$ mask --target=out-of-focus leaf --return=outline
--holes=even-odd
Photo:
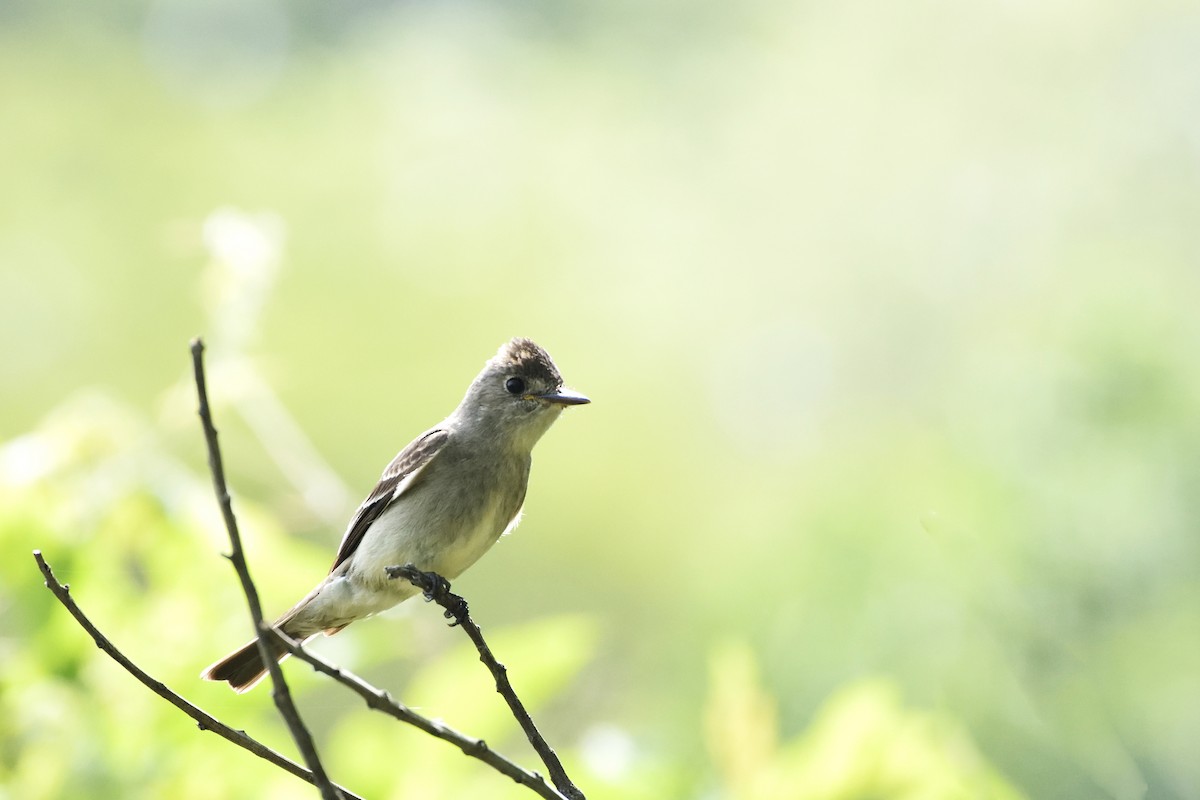
[[[711,667],[712,683],[705,711],[707,738],[728,796],[737,800],[782,800],[799,797],[809,800],[852,800],[863,797],[909,798],[913,800],[955,800],[984,797],[996,800],[1020,800],[1023,795],[1008,783],[980,755],[961,726],[945,716],[903,708],[896,687],[885,681],[866,681],[846,687],[829,698],[805,731],[790,741],[778,743],[773,700],[759,684],[754,656],[745,646],[727,644],[715,651]]]
[[[760,777],[776,758],[778,725],[775,701],[762,688],[754,655],[745,644],[729,642],[715,649],[710,661],[710,688],[704,716],[704,728],[709,750],[725,782],[736,796],[749,796]]]

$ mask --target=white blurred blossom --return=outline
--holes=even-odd
[[[205,275],[205,300],[213,325],[212,336],[220,339],[233,350],[240,350],[253,340],[262,311],[269,298],[280,265],[286,230],[282,217],[272,212],[249,213],[230,207],[221,207],[209,214],[202,226],[202,242],[210,257],[210,263]]]
[[[606,780],[616,782],[627,776],[634,764],[637,748],[635,741],[626,731],[616,725],[603,723],[592,726],[584,733],[580,745],[580,750],[584,761],[591,772]]]

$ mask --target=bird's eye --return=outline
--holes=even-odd
[[[524,393],[526,389],[526,383],[522,378],[516,377],[509,377],[505,383],[506,390],[511,394],[516,395],[520,395]]]

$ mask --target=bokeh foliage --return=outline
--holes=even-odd
[[[283,743],[264,692],[239,697],[195,680],[198,669],[249,635],[208,489],[186,375],[188,338],[206,334],[231,478],[268,610],[280,611],[322,573],[347,514],[397,448],[450,409],[482,360],[512,334],[539,339],[594,405],[569,412],[538,448],[525,523],[459,583],[593,797],[1200,797],[1200,536],[1200,315],[1195,315],[1200,19],[1187,4],[710,2],[201,3],[179,0],[72,5],[55,1],[0,6],[0,437],[0,797],[289,797],[304,789],[193,727],[109,663],[52,603],[27,553],[38,546],[104,629],[143,666],[224,719]],[[433,611],[418,604],[318,645],[406,699],[532,763],[481,672]],[[289,666],[339,780],[372,796],[502,796],[516,787],[363,709],[294,665]]]

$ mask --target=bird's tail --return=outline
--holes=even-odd
[[[201,674],[201,678],[213,681],[226,681],[237,693],[243,693],[254,687],[267,673],[267,668],[260,656],[257,638],[229,655],[206,668]],[[290,655],[276,637],[272,636],[267,643],[273,660],[280,661]]]
[[[237,693],[243,693],[251,689],[266,675],[267,667],[259,655],[257,640],[252,640],[241,648],[206,668],[201,674],[201,678],[213,681],[226,681]],[[292,608],[273,622],[273,629],[282,633],[301,644],[321,631],[330,636],[348,625],[349,621],[333,626],[327,624],[328,620],[322,619],[320,604],[312,602],[320,596],[327,583],[322,582]],[[269,636],[268,649],[274,661],[282,661],[290,654],[277,636]]]

